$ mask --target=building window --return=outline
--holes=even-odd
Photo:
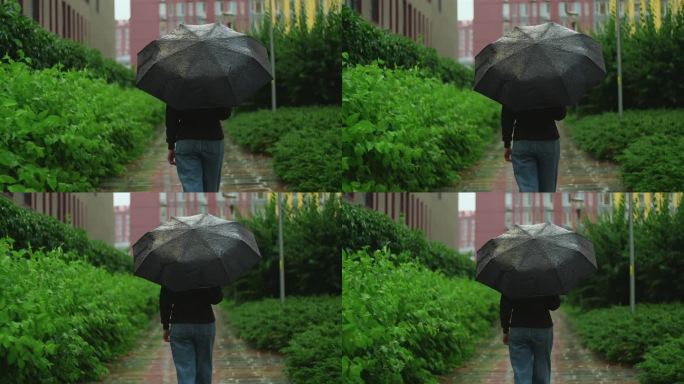
[[[512,193],[508,192],[505,195],[505,206],[506,210],[512,210]]]
[[[200,1],[195,4],[196,10],[196,14],[199,19],[199,24],[204,24],[206,21],[206,10],[205,1]]]
[[[159,14],[160,20],[167,20],[167,12],[166,3],[163,3],[163,2],[159,4]]]
[[[218,2],[215,2],[215,9],[214,11],[216,20],[218,21],[220,16],[222,13],[222,4],[220,1],[216,1]]]
[[[530,3],[531,13],[532,17],[535,18],[537,17],[537,3]]]
[[[32,16],[35,21],[39,23],[40,23],[40,1],[38,0],[33,0],[32,5]]]
[[[181,3],[176,3],[176,16],[178,17],[182,17],[185,15],[184,10],[184,3],[180,2]],[[217,3],[219,7],[220,9],[220,2]],[[220,14],[220,12],[217,13]]]
[[[100,11],[100,0],[96,0],[96,12],[99,13]]]
[[[541,4],[541,8],[540,13],[541,17],[545,19],[543,20],[549,20],[550,18],[550,4],[547,2],[545,2]]]
[[[528,8],[528,4],[526,3],[523,3],[519,4],[519,13],[522,18],[527,18],[528,16],[529,9]]]
[[[567,16],[566,10],[566,6],[565,2],[559,2],[558,7],[559,15],[560,17],[564,17]]]
[[[165,21],[160,21],[160,35],[163,35],[167,34],[167,22]]]
[[[442,10],[442,0],[438,0],[438,10],[441,14]]]
[[[503,19],[506,20],[510,20],[510,6],[508,3],[504,3],[502,6]]]

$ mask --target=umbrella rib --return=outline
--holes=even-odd
[[[568,100],[569,100],[573,99],[570,97],[568,84],[567,84],[563,75],[559,72],[558,72],[560,80],[564,87],[564,93]],[[545,50],[541,50],[542,53],[546,58],[554,69],[558,71],[558,69],[555,64],[552,58],[547,54]]]

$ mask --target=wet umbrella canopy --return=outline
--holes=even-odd
[[[475,90],[495,100],[514,111],[551,107],[573,105],[592,87],[602,80],[606,75],[606,71],[600,44],[588,36],[554,23],[547,23],[539,25],[518,27],[484,48],[475,58]]]
[[[583,236],[553,224],[544,223],[531,225],[517,225],[505,233],[489,241],[478,250],[476,280],[481,282],[512,298],[517,298],[565,294],[578,285],[581,280],[593,274],[597,269],[592,243]]]
[[[226,107],[235,106],[251,96],[272,79],[271,69],[266,48],[253,38],[235,31],[219,23],[200,25],[181,25],[172,32],[150,43],[138,53],[138,70],[135,85],[179,110]]]
[[[228,221],[206,214],[172,218],[166,223],[143,235],[133,246],[135,274],[149,280],[162,285],[174,291],[182,291],[191,289],[225,285],[240,277],[259,262],[261,257],[253,234],[241,224],[235,221]]]

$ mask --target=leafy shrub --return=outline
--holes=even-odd
[[[295,334],[299,334],[309,329],[312,325],[327,322],[339,322],[341,307],[340,296],[323,296],[288,296],[283,304],[277,299],[268,298],[258,301],[244,303],[239,305],[229,304],[228,319],[231,325],[237,330],[239,337],[250,342],[258,348],[279,351],[286,347]]]
[[[283,349],[286,355],[287,372],[293,383],[298,384],[340,383],[341,340],[339,320],[335,322],[328,322],[312,326],[303,332],[294,335],[290,341],[290,345]],[[337,313],[337,318],[340,319],[340,313]]]
[[[680,69],[684,66],[684,7],[671,6],[667,14],[662,17],[662,23],[659,29],[655,27],[652,12],[642,14],[641,21],[636,23],[623,19],[621,25],[622,62],[624,107],[628,109],[669,108],[684,108],[683,86],[684,74]],[[608,74],[606,78],[583,98],[581,112],[617,111],[617,60],[616,28],[614,16],[603,27],[593,34],[595,39],[601,44]]]
[[[148,138],[153,132],[157,123],[162,120],[163,105],[141,91],[107,84],[102,79],[94,79],[85,72],[61,72],[54,68],[31,72],[23,63],[9,62],[0,64],[0,78],[7,79],[0,84],[0,189],[12,191],[33,190],[46,191],[93,190],[102,179],[116,174],[122,170],[122,165],[141,153]]]
[[[437,383],[434,374],[443,373],[462,363],[473,354],[476,343],[482,338],[490,334],[492,323],[498,314],[498,293],[472,280],[447,277],[440,273],[431,271],[416,263],[403,263],[397,266],[392,260],[393,256],[385,249],[370,255],[364,250],[350,255],[343,253],[343,264],[342,377],[346,383]]]
[[[616,113],[605,113],[598,115],[586,116],[578,119],[574,116],[569,117],[565,122],[570,126],[573,138],[581,148],[591,153],[600,159],[616,160],[623,154],[626,149],[641,137],[661,134],[671,137],[684,137],[684,110],[662,110],[655,110],[625,111],[621,120]]]
[[[0,1],[0,52],[2,56],[8,55],[13,60],[24,60],[29,63],[32,68],[37,69],[49,68],[57,64],[62,64],[65,70],[79,70],[88,68],[91,73],[106,80],[110,83],[117,83],[124,86],[130,86],[134,85],[135,75],[132,71],[110,59],[102,57],[101,53],[97,50],[88,48],[74,41],[63,39],[49,32],[32,20],[22,15],[19,6],[15,0]]]
[[[684,143],[684,135],[676,137],[661,134],[641,137],[628,147],[618,159],[621,165],[621,174],[624,186],[629,190],[640,191],[679,191],[684,190]]]
[[[319,131],[311,128],[294,130],[284,135],[274,148],[273,166],[276,173],[288,186],[289,190],[304,191],[340,191],[342,173],[340,168],[341,156],[340,140],[341,130],[336,128]]]
[[[380,68],[377,64],[367,66],[357,66],[343,70],[343,85],[344,91],[342,143],[342,169],[344,176],[342,187],[344,191],[389,190],[426,190],[450,185],[459,180],[458,172],[476,161],[498,126],[499,110],[496,103],[470,90],[460,90],[416,70],[393,70]]]
[[[666,198],[656,197],[659,202],[648,214],[635,210],[634,234],[636,295],[641,302],[669,302],[679,300],[684,296],[684,283],[680,277],[684,271],[684,210],[681,206],[681,202],[671,202]],[[613,213],[601,215],[596,222],[585,221],[583,232],[593,243],[599,269],[597,273],[569,296],[570,301],[587,307],[629,304],[629,245],[628,228],[629,224],[624,205],[620,204],[614,208]]]
[[[293,383],[312,384],[324,382],[335,382],[339,380],[341,354],[340,349],[340,337],[341,301],[339,296],[315,296],[303,297],[289,296],[283,304],[277,299],[266,299],[256,302],[249,302],[238,306],[230,305],[229,314],[229,323],[238,330],[239,336],[262,349],[278,350],[284,353],[286,358],[287,371]]]
[[[678,191],[684,188],[684,174],[680,165],[684,162],[684,110],[640,110],[638,111],[625,111],[623,118],[619,119],[616,113],[608,113],[580,118],[570,118],[568,122],[572,129],[573,138],[581,148],[600,158],[619,162],[621,166],[621,177],[626,190],[647,191]]]
[[[388,68],[403,68],[407,69],[417,67],[421,68],[427,71],[433,76],[440,79],[444,82],[452,83],[460,87],[468,88],[472,87],[474,76],[473,69],[462,65],[448,58],[439,57],[435,50],[416,43],[409,38],[381,30],[364,20],[349,8],[343,6],[342,15],[344,30],[344,44],[342,49],[348,64],[352,66],[361,65],[367,65],[379,60]]]
[[[621,363],[634,364],[643,360],[645,354],[654,347],[667,342],[668,338],[684,336],[684,323],[681,319],[684,315],[684,306],[678,304],[637,304],[634,315],[630,313],[629,307],[615,307],[593,310],[572,316],[573,324],[581,338],[588,348],[604,356],[608,361]]]
[[[422,232],[410,229],[406,225],[395,222],[387,215],[352,204],[343,203],[340,211],[341,247],[349,251],[357,251],[365,248],[370,252],[386,248],[392,253],[398,255],[391,259],[398,263],[412,261],[417,261],[431,270],[440,271],[449,276],[474,277],[475,264],[467,255],[460,254],[441,243],[428,241]],[[353,257],[353,253],[348,257]]]
[[[340,294],[341,284],[341,257],[339,219],[340,199],[332,194],[324,204],[317,201],[318,195],[314,194],[309,196],[293,195],[301,199],[301,205],[297,207],[297,202],[293,203],[294,208],[283,202],[284,272],[286,281],[297,282],[287,286],[288,295]],[[277,205],[274,196],[265,208],[250,218],[242,218],[241,222],[253,231],[257,243],[261,251],[262,259],[258,266],[252,269],[248,274],[233,285],[236,300],[254,299],[279,296],[279,279],[278,260],[279,254]]]
[[[644,356],[644,360],[635,366],[640,370],[640,381],[645,384],[663,384],[680,383],[684,382],[684,336],[671,339],[651,349]]]
[[[0,292],[0,308],[0,382],[25,383],[70,383],[99,378],[108,373],[103,363],[122,353],[131,346],[140,329],[148,324],[149,316],[156,308],[158,289],[154,289],[154,285],[138,278],[121,274],[113,274],[78,261],[67,262],[63,259],[76,259],[79,255],[67,255],[58,249],[47,252],[22,250],[12,251],[5,238],[0,243],[0,284],[3,288]]]
[[[276,67],[276,91],[278,105],[293,106],[324,104],[341,104],[341,82],[340,75],[342,66],[341,43],[344,36],[339,9],[332,8],[328,14],[317,13],[313,26],[308,29],[305,17],[295,21],[291,25],[279,18],[274,25],[274,43]],[[270,50],[270,31],[267,17],[265,17],[259,29],[251,34]],[[271,106],[271,87],[262,87],[252,100],[256,106],[263,108]]]
[[[299,191],[336,191],[340,189],[340,134],[341,120],[339,107],[302,107],[298,108],[281,108],[274,113],[269,110],[237,114],[228,125],[228,131],[238,144],[254,152],[267,153],[274,156],[273,165],[276,173],[291,189]]]
[[[76,258],[98,267],[102,267],[113,272],[125,272],[132,271],[133,267],[132,258],[128,255],[100,241],[88,239],[87,235],[84,230],[74,228],[61,222],[50,216],[34,212],[17,206],[7,199],[0,198],[0,237],[12,237],[15,248],[44,248],[48,250],[60,248],[66,251],[60,256]]]

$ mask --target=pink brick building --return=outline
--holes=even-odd
[[[474,51],[475,55],[489,43],[494,41],[516,26],[533,25],[552,21],[570,28],[574,27],[578,30],[590,30],[606,20],[610,16],[609,5],[609,0],[588,0],[570,1],[548,0],[474,0]]]
[[[245,32],[250,29],[250,14],[254,11],[249,9],[249,5],[256,6],[256,2],[247,0],[200,0],[196,1],[180,0],[131,0],[130,39],[130,47],[131,63],[134,68],[137,63],[137,53],[141,50],[150,42],[172,31],[180,24],[202,24],[218,22],[225,24],[238,31]]]

